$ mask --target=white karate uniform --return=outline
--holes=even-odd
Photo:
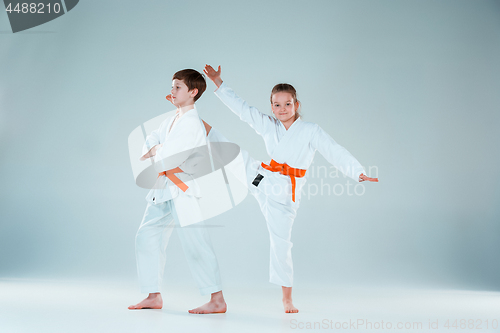
[[[193,150],[198,147],[201,147],[207,144],[206,137],[206,131],[195,107],[188,111],[174,122],[175,116],[165,119],[157,130],[153,131],[146,139],[143,149],[143,154],[147,153],[152,147],[159,144],[163,144],[154,157],[153,156],[155,168],[158,173],[178,167],[187,172],[174,174],[189,187],[185,194],[194,197],[200,197],[201,195],[199,187],[195,180],[190,176],[189,171],[199,160],[195,157],[191,156]],[[177,197],[181,191],[170,179],[163,175],[158,177],[154,187],[149,192],[146,199],[149,203],[160,203]]]
[[[274,161],[298,169],[307,169],[312,162],[316,149],[325,157],[325,159],[355,181],[359,181],[359,177],[362,173],[366,174],[359,162],[343,147],[335,142],[321,127],[316,124],[298,119],[286,130],[281,121],[259,111],[254,107],[249,106],[244,100],[240,98],[223,82],[215,92],[219,99],[244,121],[248,123],[264,140],[268,154]],[[270,235],[270,282],[283,286],[291,287],[293,283],[293,267],[291,253],[292,244],[291,240],[291,230],[301,198],[301,190],[306,181],[305,177],[296,177],[295,203],[292,199],[292,185],[290,176],[285,175],[265,169],[247,155],[243,156],[248,159],[246,163],[250,191],[256,198],[265,217]],[[257,186],[251,184],[258,174],[264,176]],[[269,165],[268,161],[264,162]]]
[[[202,221],[190,226],[181,227],[179,214],[183,213],[184,218],[200,219],[197,199],[201,194],[196,182],[187,170],[196,166],[197,156],[190,155],[194,148],[206,145],[206,131],[196,110],[192,109],[187,112],[172,125],[175,117],[167,118],[160,126],[158,130],[154,131],[147,137],[143,153],[149,151],[153,146],[163,143],[163,147],[158,150],[154,158],[156,170],[160,172],[178,167],[187,172],[174,174],[189,187],[185,193],[179,189],[171,180],[164,176],[158,178],[154,188],[150,190],[146,198],[148,204],[136,237],[136,257],[141,293],[159,293],[164,269],[166,248],[173,229],[176,228],[191,271],[202,295],[210,294],[221,290],[221,282],[218,264],[207,229]]]

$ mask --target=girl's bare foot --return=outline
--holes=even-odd
[[[291,299],[289,300],[287,300],[283,299],[283,302],[285,313],[297,313],[300,311],[296,308],[295,308],[293,304]]]
[[[300,311],[296,308],[295,308],[292,302],[292,296],[291,298],[292,291],[292,287],[286,287],[282,286],[283,296],[283,302],[285,313],[297,313]]]
[[[225,313],[227,309],[227,306],[223,297],[222,292],[223,291],[218,291],[220,292],[212,293],[211,298],[211,300],[207,303],[197,308],[188,311],[189,313],[196,314],[200,314],[221,313]]]
[[[142,301],[138,304],[129,306],[128,309],[161,309],[163,304],[162,298],[160,293],[150,293],[147,298]]]

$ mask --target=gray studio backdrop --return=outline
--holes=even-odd
[[[165,99],[170,90],[172,73],[180,69],[222,65],[223,80],[248,102],[264,112],[270,112],[269,94],[274,84],[284,81],[295,85],[303,106],[304,120],[317,123],[345,147],[381,182],[365,184],[354,194],[354,183],[336,173],[319,153],[315,158],[292,235],[296,285],[355,283],[392,284],[500,290],[500,225],[499,196],[500,60],[500,1],[349,1],[82,1],[67,14],[35,28],[13,34],[5,11],[0,14],[0,278],[87,279],[136,279],[134,240],[145,206],[146,190],[135,186],[128,154],[127,139],[130,132],[145,121],[173,109]],[[269,241],[265,222],[253,197],[249,196],[236,208],[210,220],[212,237],[226,285],[250,286],[268,280]],[[269,161],[262,139],[217,99],[210,81],[207,90],[197,105],[202,118],[259,160]],[[173,237],[168,251],[166,283],[193,285],[177,236]]]

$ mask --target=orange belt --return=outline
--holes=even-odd
[[[306,170],[304,169],[299,169],[293,168],[289,166],[285,163],[281,164],[271,159],[270,166],[263,163],[261,163],[261,166],[266,169],[273,172],[278,172],[282,174],[283,175],[290,176],[292,185],[292,201],[295,202],[295,190],[296,184],[295,177],[300,177],[298,178],[305,176]]]
[[[173,169],[172,169],[162,172],[158,174],[158,177],[162,175],[166,176],[168,178],[185,193],[188,188],[188,186],[184,183],[177,177],[173,174],[184,172],[178,167]]]

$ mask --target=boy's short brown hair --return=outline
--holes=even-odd
[[[189,91],[194,89],[198,89],[198,93],[194,98],[195,103],[198,100],[206,89],[206,83],[205,79],[203,75],[197,71],[193,69],[185,69],[177,72],[173,75],[172,80],[176,79],[181,80],[185,83]]]

